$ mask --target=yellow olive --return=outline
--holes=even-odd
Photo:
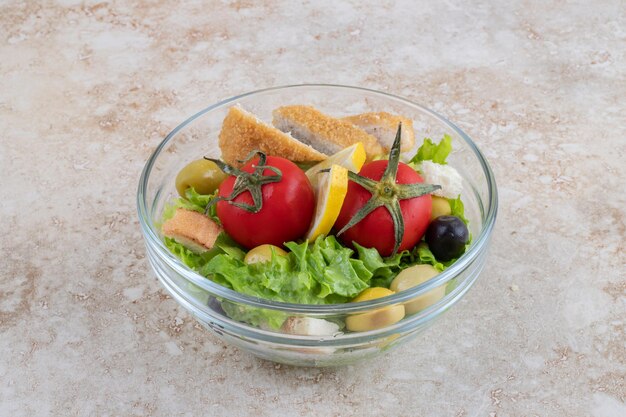
[[[434,196],[432,198],[432,205],[431,220],[433,220],[440,216],[445,215],[451,215],[451,208],[449,203],[447,199],[442,197]]]
[[[403,305],[394,305],[373,310],[369,312],[352,315],[346,318],[346,328],[351,331],[366,331],[378,329],[391,325],[401,320],[405,315],[405,310]],[[387,296],[394,294],[394,291],[380,287],[372,287],[365,290],[351,301],[356,302],[367,301]]]
[[[213,193],[227,176],[214,162],[203,159],[193,161],[184,167],[178,174],[176,178],[176,187],[180,196],[185,197],[185,192],[187,188],[192,187],[200,194],[207,195]]]
[[[423,283],[439,274],[439,271],[430,265],[416,265],[400,272],[392,282],[390,287],[392,291],[400,292]],[[415,313],[430,306],[442,298],[445,294],[445,285],[442,285],[410,300],[405,303],[405,309],[407,315]]]
[[[278,256],[287,256],[287,252],[279,247],[269,244],[263,244],[252,249],[248,252],[244,258],[244,262],[248,264],[260,263],[267,262],[271,261],[272,257],[272,252]]]

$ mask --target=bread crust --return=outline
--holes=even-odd
[[[263,122],[252,114],[237,106],[232,106],[229,111],[223,123],[219,138],[219,145],[222,152],[222,158],[226,163],[238,167],[242,165],[241,161],[253,150],[259,150],[269,155],[283,157],[295,162],[307,162],[320,161],[326,158],[324,154],[284,133],[272,126]]]
[[[194,211],[181,208],[178,208],[172,218],[167,220],[162,226],[162,231],[164,235],[177,241],[195,252],[200,252],[208,250],[213,247],[218,236],[223,230],[219,225],[204,214]]]
[[[392,146],[399,123],[402,123],[401,150],[408,151],[412,149],[415,143],[415,140],[412,120],[404,116],[391,114],[386,112],[369,112],[345,117],[342,119],[364,130],[376,138],[387,153]]]
[[[363,143],[368,159],[385,152],[376,138],[348,121],[329,116],[310,106],[300,105],[291,105],[277,108],[273,113],[273,124],[280,127],[284,131],[289,125],[297,129],[292,130],[292,134],[299,139],[310,143],[315,147],[315,143],[322,144],[333,144],[335,152],[359,142]],[[304,131],[309,138],[302,138]]]

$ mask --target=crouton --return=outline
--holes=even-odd
[[[162,231],[164,235],[173,239],[194,252],[199,253],[204,252],[212,248],[218,236],[223,231],[220,226],[204,214],[194,211],[181,208],[178,208],[173,217],[165,222],[162,226]]]
[[[223,123],[219,138],[219,145],[222,152],[222,158],[226,163],[238,167],[242,165],[240,161],[247,157],[252,150],[259,150],[269,155],[283,157],[295,162],[314,162],[324,160],[327,156],[320,152],[258,119],[257,117],[238,106],[232,106],[229,111]]]
[[[375,137],[347,121],[331,117],[320,112],[313,107],[300,105],[293,105],[277,108],[273,113],[273,125],[284,132],[289,132],[296,138],[323,153],[330,155],[360,141],[364,146],[367,155],[370,159],[375,156],[384,153],[383,149]]]
[[[382,146],[386,152],[389,152],[394,142],[399,123],[402,123],[401,144],[401,151],[408,151],[412,149],[415,142],[413,126],[412,120],[405,117],[384,112],[372,112],[359,114],[342,118],[344,120],[351,123],[365,131],[376,138]]]

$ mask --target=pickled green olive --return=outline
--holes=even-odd
[[[200,194],[206,195],[214,193],[215,191],[227,176],[214,162],[203,159],[193,161],[184,167],[178,174],[176,178],[176,187],[180,196],[185,197],[185,191],[191,186]]]
[[[377,309],[364,313],[352,315],[346,318],[346,329],[356,332],[374,330],[389,326],[401,320],[405,315],[405,309],[403,305],[394,305]],[[366,289],[350,302],[358,302],[367,301],[387,296],[394,294],[394,292],[388,289],[379,287],[372,287]]]
[[[416,265],[401,271],[391,283],[390,289],[395,292],[400,292],[423,283],[439,274],[439,271],[432,266],[423,264],[425,265]],[[430,306],[442,298],[445,294],[445,284],[436,288],[406,302],[404,306],[407,315],[415,313],[424,309]]]
[[[451,215],[451,208],[450,204],[447,199],[442,197],[434,196],[432,198],[432,203],[431,220],[433,220],[440,216],[447,215]]]
[[[248,252],[244,258],[244,262],[248,264],[260,263],[267,262],[271,261],[272,257],[272,250],[278,256],[287,256],[287,252],[280,248],[276,246],[269,244],[263,244],[252,249]]]

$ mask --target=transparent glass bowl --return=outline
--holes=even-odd
[[[140,225],[146,244],[148,259],[158,278],[169,293],[202,324],[218,337],[264,359],[301,366],[333,366],[346,364],[372,357],[409,340],[435,321],[441,314],[458,302],[475,282],[484,265],[497,210],[497,191],[493,174],[486,160],[471,139],[454,124],[432,111],[402,98],[373,90],[337,85],[296,85],[261,90],[234,97],[212,105],[189,118],[173,130],[158,147],[147,162],[140,179],[137,198]],[[371,301],[333,305],[304,305],[280,303],[243,295],[216,284],[187,267],[164,246],[158,225],[165,204],[177,195],[175,188],[175,175],[187,163],[203,156],[220,157],[217,139],[222,123],[230,106],[238,104],[269,122],[272,110],[282,105],[303,104],[315,106],[328,114],[339,116],[369,111],[384,111],[400,114],[413,119],[417,144],[426,136],[438,141],[445,133],[452,137],[454,150],[447,161],[464,177],[464,191],[462,195],[473,241],[468,251],[443,273],[409,290]],[[236,309],[241,313],[256,314],[264,310],[276,315],[319,318],[343,324],[348,316],[381,314],[444,285],[445,295],[422,310],[386,327],[364,332],[346,332],[323,336],[301,336],[285,333],[279,329],[259,328],[230,318],[225,311]]]

